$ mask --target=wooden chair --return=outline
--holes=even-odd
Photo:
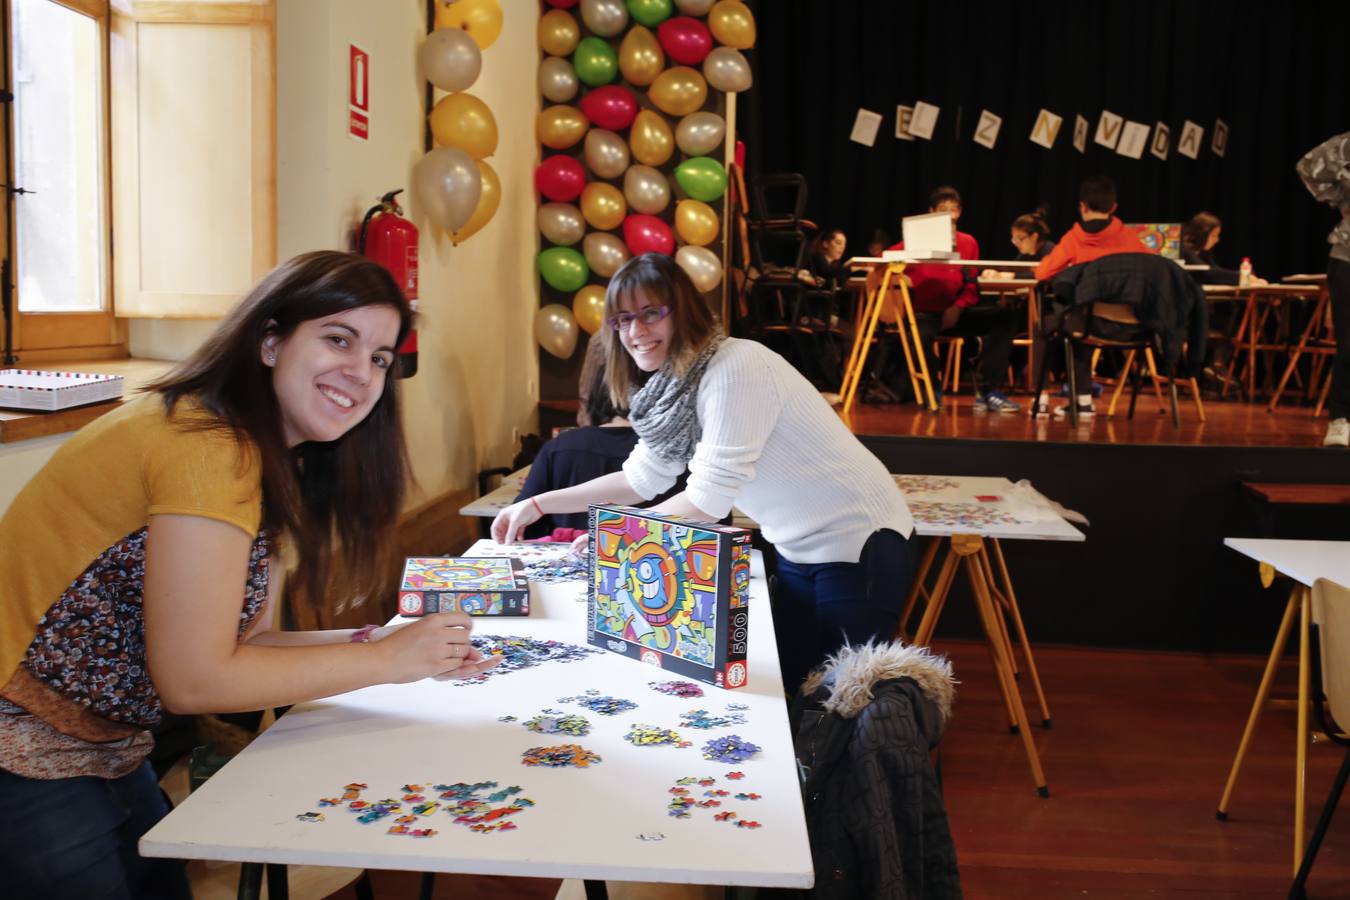
[[[1320,655],[1321,684],[1327,707],[1334,722],[1326,721],[1322,702],[1314,702],[1313,707],[1320,729],[1335,743],[1350,748],[1350,739],[1341,733],[1350,721],[1350,588],[1319,578],[1312,588],[1313,619],[1317,624]],[[1306,882],[1350,774],[1350,751],[1349,749],[1335,779],[1325,805],[1303,856],[1289,893],[1290,900],[1304,900]]]

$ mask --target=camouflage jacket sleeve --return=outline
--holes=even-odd
[[[1336,206],[1341,206],[1350,202],[1350,132],[1329,139],[1305,155],[1296,165],[1296,170],[1310,192],[1317,200]]]

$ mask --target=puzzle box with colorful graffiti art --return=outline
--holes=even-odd
[[[722,688],[738,688],[746,685],[751,536],[746,529],[691,521],[620,506],[591,506],[590,511],[590,582],[588,588],[588,639],[592,644]]]
[[[462,558],[431,557],[414,557],[406,560],[402,583],[398,597],[398,610],[401,615],[413,617],[440,612],[462,612],[476,616],[525,616],[529,614],[528,584],[520,560],[507,557]]]

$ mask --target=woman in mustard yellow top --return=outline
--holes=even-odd
[[[290,633],[275,631],[275,582],[268,577],[278,539],[294,547],[304,597],[357,604],[375,591],[380,558],[402,507],[407,469],[394,380],[388,373],[413,314],[386,270],[357,255],[318,251],[295,258],[269,273],[194,356],[142,395],[84,428],[61,447],[0,518],[0,805],[9,811],[0,827],[0,865],[9,894],[45,897],[191,896],[181,863],[139,859],[136,841],[167,809],[146,759],[162,709],[180,713],[246,711],[303,701],[381,683],[475,674],[490,666],[469,643],[470,619],[460,614],[432,615],[404,628]]]

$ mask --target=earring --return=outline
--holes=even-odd
[[[276,355],[271,353],[268,357],[268,363],[276,363]]]

